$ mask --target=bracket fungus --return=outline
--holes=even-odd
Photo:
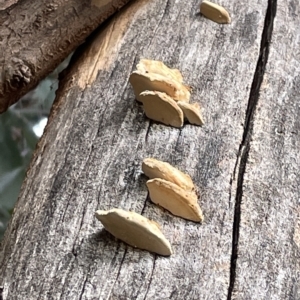
[[[182,127],[185,119],[192,124],[197,125],[203,125],[204,123],[200,111],[200,107],[197,103],[189,105],[191,94],[191,88],[183,83],[183,77],[178,69],[172,69],[166,66],[164,62],[146,59],[141,59],[137,65],[137,70],[130,75],[129,81],[133,88],[136,100],[143,103],[145,112],[148,118],[162,123],[168,125],[178,128]]]
[[[166,180],[171,182],[188,191],[194,191],[195,189],[194,184],[190,176],[189,175],[182,172],[168,163],[152,158],[145,158],[142,163],[142,170],[146,176],[150,178],[151,179],[158,178]]]
[[[178,81],[179,83],[183,83],[183,78],[179,70],[177,69],[171,69],[164,64],[163,62],[154,60],[142,59],[141,59],[139,63],[137,65],[137,70],[144,73],[152,73],[159,74],[168,78]]]
[[[166,77],[160,74],[154,73],[146,73],[139,71],[134,71],[130,76],[129,80],[134,90],[135,96],[138,101],[142,102],[140,95],[143,91],[154,91],[163,92],[174,99],[174,100],[181,101],[189,102],[190,94],[189,90],[186,86],[179,82],[175,80]]]
[[[200,5],[200,12],[207,18],[215,22],[222,24],[226,24],[231,23],[231,19],[228,12],[227,13],[226,9],[219,5],[206,0],[204,0]]]
[[[200,109],[200,105],[197,103],[188,103],[180,101],[176,102],[183,112],[185,118],[190,124],[202,126],[204,123],[201,113]]]
[[[168,256],[172,254],[172,250],[170,244],[161,231],[157,223],[148,219],[137,213],[120,209],[112,209],[107,211],[101,210],[97,210],[95,213],[96,218],[102,223],[105,229],[117,238],[134,247],[150,251],[164,256]]]
[[[143,106],[146,116],[151,119],[162,123],[166,125],[170,125],[177,128],[182,128],[184,121],[184,117],[183,112],[174,100],[170,97],[164,93],[159,92],[155,91],[145,91],[140,94],[140,98],[143,104]]]
[[[147,181],[147,185],[149,192],[151,201],[160,206],[168,210],[174,215],[190,220],[197,222],[201,222],[203,219],[203,217],[201,209],[197,202],[197,196],[194,192],[190,192],[183,189],[177,185],[171,182],[159,178],[155,178]]]

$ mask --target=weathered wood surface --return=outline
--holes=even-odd
[[[263,60],[269,55],[268,61],[260,92],[260,97],[253,101],[253,116],[249,117],[252,123],[249,127],[248,136],[243,144],[242,156],[246,162],[245,172],[241,177],[242,182],[241,215],[239,234],[238,254],[234,292],[234,299],[300,299],[300,197],[299,190],[300,182],[299,178],[300,160],[300,125],[299,121],[300,109],[300,9],[298,2],[292,1],[288,3],[284,1],[278,1],[277,10],[272,37],[272,42],[265,44],[266,49]],[[274,17],[275,5],[269,15]]]
[[[35,1],[25,0],[14,0],[10,1],[4,0],[0,0],[0,113],[6,111],[8,107],[16,102],[27,92],[34,87],[37,83],[51,72],[75,49],[82,43],[87,36],[105,20],[121,7],[130,0],[69,0],[65,1],[55,0],[48,1],[40,0]]]
[[[117,16],[110,23],[74,61],[60,88],[46,131],[39,143],[0,251],[0,283],[3,287],[3,299],[213,299],[273,299],[296,298],[299,269],[299,224],[295,228],[299,195],[297,191],[297,177],[293,175],[299,167],[297,148],[297,87],[299,83],[299,54],[296,47],[299,37],[292,42],[286,40],[287,33],[296,34],[285,22],[289,17],[295,28],[299,27],[296,14],[291,16],[285,2],[280,1],[274,31],[275,42],[271,48],[265,79],[261,87],[277,1],[263,2],[219,1],[230,11],[233,23],[229,25],[218,25],[197,14],[198,2],[144,1],[133,2]],[[162,60],[170,66],[181,69],[187,84],[193,86],[192,101],[202,104],[206,125],[202,128],[187,125],[181,130],[150,122],[144,116],[140,105],[135,102],[133,92],[128,83],[128,77],[141,57]],[[147,199],[146,180],[141,174],[141,160],[149,155],[169,162],[190,174],[202,193],[200,201],[206,221],[201,225],[174,217],[154,205]],[[93,215],[96,209],[108,209],[115,207],[133,210],[160,223],[175,252],[169,259],[127,246],[104,231]],[[284,38],[290,49],[281,47]],[[293,55],[293,64],[287,60]]]

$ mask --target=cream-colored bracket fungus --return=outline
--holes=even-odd
[[[188,191],[194,191],[195,189],[193,182],[190,176],[182,172],[171,165],[169,163],[165,162],[152,158],[145,158],[142,163],[142,170],[145,174],[145,175],[151,179],[158,178],[164,179],[164,180],[172,182],[182,188]]]
[[[154,91],[163,92],[177,101],[182,101],[189,102],[190,97],[190,93],[187,87],[181,83],[177,81],[156,73],[145,73],[142,71],[134,71],[130,76],[129,80],[134,90],[135,96],[138,101],[142,102],[142,98],[140,94],[145,91]]]
[[[226,23],[231,23],[231,19],[228,12],[227,13],[226,9],[221,6],[216,4],[209,1],[204,0],[200,5],[200,12],[207,18],[213,21],[221,24]]]
[[[177,185],[171,182],[158,178],[147,181],[147,185],[149,192],[151,201],[160,206],[168,210],[174,215],[190,220],[197,222],[201,222],[203,219],[203,217],[201,209],[197,202],[197,196],[194,192],[190,192],[183,189]]]
[[[99,210],[95,212],[96,218],[102,223],[106,230],[119,239],[134,247],[135,247],[159,254],[159,255],[168,256],[172,254],[171,246],[168,240],[164,236],[159,227],[157,223],[146,218],[134,212],[127,211],[120,209],[112,209],[107,211]]]
[[[177,81],[181,83],[183,82],[183,78],[179,70],[177,69],[171,69],[166,66],[163,62],[159,61],[145,59],[141,59],[137,66],[137,70],[142,72],[145,73],[154,73],[162,75],[166,77]]]
[[[174,100],[166,94],[161,92],[153,91],[145,91],[140,94],[140,99],[142,100],[143,106],[146,116],[150,119],[157,121],[166,125],[169,125],[178,128],[182,127],[184,122],[184,117],[183,112]]]
[[[193,103],[193,104],[180,101],[176,102],[183,112],[185,118],[190,124],[202,126],[204,123],[200,110],[200,107],[198,103]]]

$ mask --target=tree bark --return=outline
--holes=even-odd
[[[130,0],[74,0],[60,1],[56,0],[46,1],[41,0],[37,1],[22,0],[16,1],[2,1],[0,3],[0,27],[1,31],[0,46],[0,113],[4,112],[11,105],[17,101],[23,95],[31,89],[35,87],[37,83],[57,67],[72,51],[78,47],[93,30],[122,6]]]
[[[178,2],[141,0],[130,4],[119,13],[76,55],[62,81],[44,134],[35,152],[10,223],[0,249],[0,284],[3,288],[3,299],[214,299],[297,299],[299,276],[299,182],[297,172],[300,166],[299,141],[299,116],[300,60],[297,44],[299,40],[299,10],[287,9],[285,1],[253,2],[245,1],[219,2],[230,11],[232,21],[231,25],[219,25],[198,15],[198,1]],[[191,101],[201,104],[206,124],[202,127],[186,125],[181,130],[148,121],[127,80],[140,58],[158,59],[182,71],[185,83],[193,87]],[[141,162],[146,157],[154,157],[168,162],[191,175],[201,194],[199,202],[206,218],[202,225],[175,217],[156,206],[148,198],[145,178],[141,173]],[[115,207],[135,211],[161,224],[162,230],[172,245],[175,254],[169,257],[163,257],[130,247],[109,235],[94,217],[95,210]]]

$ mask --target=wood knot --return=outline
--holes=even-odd
[[[16,89],[21,88],[29,84],[33,76],[31,68],[27,65],[21,60],[16,58],[14,58],[13,60],[12,58],[13,66],[7,73],[12,74],[6,78],[6,84],[8,84],[10,88],[15,90]]]

